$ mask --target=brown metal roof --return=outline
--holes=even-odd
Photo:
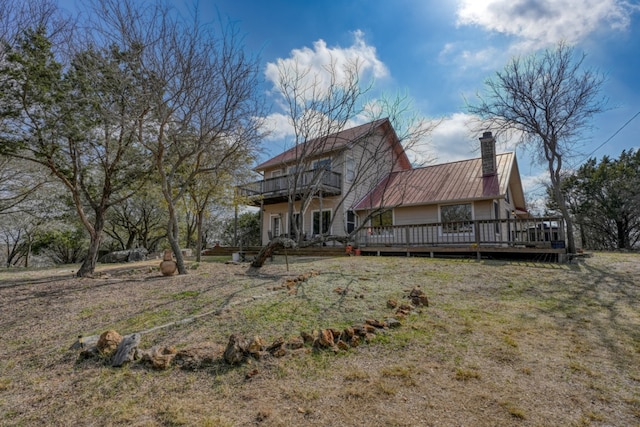
[[[386,178],[370,193],[357,204],[354,209],[358,210],[385,207],[420,205],[496,198],[504,195],[508,187],[509,179],[516,154],[510,152],[496,155],[497,175],[482,177],[482,164],[480,158],[437,165],[397,172],[390,175]]]
[[[400,159],[400,164],[405,168],[411,168],[410,163],[404,151],[398,141],[396,134],[388,119],[384,118],[368,123],[338,132],[328,136],[314,139],[301,143],[282,153],[256,166],[253,170],[260,171],[291,162],[297,158],[302,153],[310,157],[315,157],[339,150],[343,148],[348,144],[370,135],[379,127],[385,126],[391,138],[387,138],[391,144],[395,144],[394,148]]]

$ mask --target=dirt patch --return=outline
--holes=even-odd
[[[94,279],[75,279],[72,268],[32,272],[0,271],[0,425],[209,425],[213,426],[366,425],[412,426],[419,425],[638,425],[640,415],[640,256],[632,254],[598,254],[574,264],[560,264],[408,258],[350,257],[317,260],[291,259],[289,272],[278,259],[255,275],[247,274],[247,264],[191,263],[188,276],[161,277],[155,261],[100,268]],[[218,354],[233,333],[251,337],[259,335],[267,342],[322,328],[344,328],[367,319],[383,319],[395,313],[388,301],[407,302],[408,291],[419,285],[428,297],[430,305],[407,315],[400,327],[380,334],[369,343],[341,352],[313,351],[234,366],[213,360],[203,369],[156,371],[140,363],[113,369],[106,360],[81,360],[69,348],[79,335],[94,335],[112,329],[124,335],[145,330],[141,346],[175,346],[177,353],[198,342]],[[286,284],[312,270],[319,273],[296,285],[294,293]]]

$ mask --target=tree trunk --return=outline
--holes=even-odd
[[[196,258],[196,262],[201,262],[201,257],[203,238],[203,227],[204,213],[204,209],[198,211],[197,223],[196,225],[197,229]]]
[[[284,248],[292,248],[296,247],[295,241],[291,239],[287,238],[282,238],[278,237],[273,239],[268,245],[262,247],[258,254],[255,258],[251,265],[252,268],[258,269],[262,267],[268,258],[270,258],[276,250]]]
[[[87,255],[80,268],[76,274],[77,277],[89,277],[93,275],[96,266],[99,250],[100,245],[102,238],[101,230],[96,229],[95,233],[91,235],[91,238]]]
[[[178,233],[177,218],[175,217],[175,213],[170,206],[169,213],[170,217],[167,232],[167,236],[173,252],[175,257],[178,270],[178,273],[182,275],[187,274],[185,266],[184,261],[179,243]]]
[[[87,255],[76,275],[78,277],[89,277],[94,273],[99,252],[99,248],[102,240],[102,236],[105,222],[104,219],[106,208],[104,208],[95,210],[95,222],[91,228],[87,227],[90,233],[90,242]]]
[[[567,252],[571,255],[576,253],[573,219],[567,206],[566,200],[562,192],[560,181],[559,179],[553,179],[554,176],[559,176],[559,172],[555,175],[552,175],[552,184],[556,201],[563,217],[564,217],[566,228],[566,232]]]

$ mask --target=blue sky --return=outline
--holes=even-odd
[[[526,55],[540,49],[552,47],[562,39],[575,46],[577,53],[587,53],[586,64],[607,75],[602,95],[607,96],[609,110],[597,116],[574,163],[578,164],[588,155],[617,157],[623,149],[639,148],[640,116],[635,117],[623,130],[618,130],[640,110],[640,4],[636,1],[604,0],[477,0],[444,1],[420,0],[324,0],[304,1],[221,0],[200,5],[203,18],[221,16],[237,23],[249,50],[260,54],[267,89],[272,86],[266,71],[279,60],[302,60],[318,65],[328,53],[335,57],[361,57],[370,64],[369,73],[375,76],[376,89],[389,93],[405,92],[413,99],[414,107],[419,114],[444,120],[431,136],[431,149],[439,162],[475,157],[479,135],[470,134],[464,122],[469,118],[464,109],[464,96],[471,100],[483,86],[483,81],[502,68],[513,55]],[[518,150],[519,163],[527,191],[535,191],[539,186],[537,180],[544,170],[533,162],[531,153]],[[270,140],[265,141],[266,151],[276,151],[286,139],[286,126],[281,124]],[[507,141],[502,141],[501,150],[512,149]],[[273,114],[279,113],[277,105],[273,104]]]

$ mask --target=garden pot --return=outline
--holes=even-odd
[[[173,260],[172,251],[168,249],[164,251],[163,260],[160,264],[160,269],[161,273],[165,276],[169,276],[175,274],[177,267],[177,263]]]

